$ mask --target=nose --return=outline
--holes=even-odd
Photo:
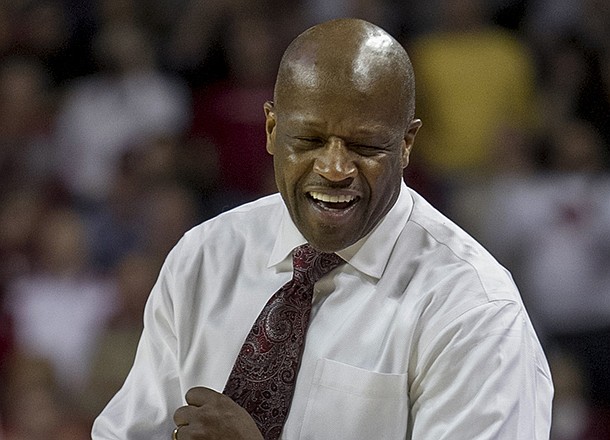
[[[330,137],[323,149],[319,149],[319,153],[314,162],[314,172],[315,172],[328,180],[334,182],[338,182],[355,177],[357,174],[357,168],[351,156],[351,153],[342,139],[335,137]]]

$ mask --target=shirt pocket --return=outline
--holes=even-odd
[[[408,410],[407,374],[387,374],[370,371],[328,359],[320,359],[316,365],[312,386],[306,408],[300,439],[305,440],[359,440],[382,439],[386,440],[405,439],[407,430]]]

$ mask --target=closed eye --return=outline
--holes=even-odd
[[[362,144],[351,144],[350,147],[351,150],[361,155],[366,156],[371,156],[375,155],[380,154],[387,151],[387,148],[383,146],[377,146]]]
[[[297,140],[299,145],[304,147],[307,148],[316,148],[325,144],[325,140],[319,137],[295,137],[295,140]]]

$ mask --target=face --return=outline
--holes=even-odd
[[[287,89],[275,107],[272,103],[265,103],[267,142],[267,149],[274,157],[274,166],[277,186],[295,224],[310,244],[321,251],[334,252],[350,246],[371,231],[392,207],[398,196],[404,169],[407,165],[410,151],[421,121],[405,122],[404,109],[389,85],[380,84],[370,90],[358,91],[329,91],[318,88],[294,87]]]

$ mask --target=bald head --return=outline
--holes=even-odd
[[[380,28],[362,20],[342,19],[324,23],[307,30],[290,44],[280,64],[274,101],[264,104],[268,152],[273,155],[276,183],[293,221],[301,233],[312,246],[325,252],[335,252],[350,246],[367,235],[387,214],[398,198],[403,180],[403,170],[408,165],[410,153],[422,121],[414,118],[414,89],[412,68],[408,56],[400,44]]]
[[[288,47],[281,61],[277,78],[274,99],[276,106],[281,106],[283,98],[295,88],[306,90],[332,89],[339,93],[359,94],[367,95],[374,87],[390,90],[393,96],[399,99],[406,124],[413,119],[415,103],[414,76],[412,66],[406,51],[397,41],[381,28],[368,22],[357,19],[339,19],[326,22],[313,27],[300,34]]]

